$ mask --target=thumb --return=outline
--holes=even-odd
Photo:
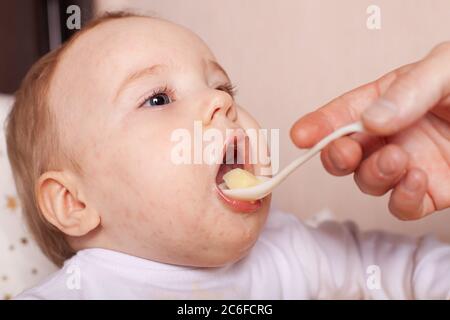
[[[409,126],[418,120],[426,113],[441,101],[445,97],[450,93],[450,48],[448,44],[439,46],[423,60],[419,62],[407,72],[400,75],[389,87],[384,94],[362,113],[362,120],[367,130],[373,133],[381,135],[391,135]]]

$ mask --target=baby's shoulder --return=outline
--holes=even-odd
[[[81,299],[81,293],[80,287],[81,281],[81,270],[77,264],[77,257],[75,256],[67,260],[62,268],[50,275],[43,280],[37,285],[24,291],[15,297],[13,298],[16,300],[62,300]]]

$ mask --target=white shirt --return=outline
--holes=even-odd
[[[248,255],[236,263],[217,268],[195,268],[164,264],[109,250],[96,248],[83,250],[67,261],[62,268],[39,285],[20,294],[16,299],[326,299],[343,298],[358,299],[362,298],[383,299],[450,299],[450,245],[442,243],[430,237],[417,239],[377,232],[360,233],[352,223],[342,224],[327,221],[316,228],[305,225],[295,216],[272,210],[265,227],[257,242]]]

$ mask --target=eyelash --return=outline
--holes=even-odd
[[[139,103],[139,106],[142,107],[145,103],[147,101],[156,95],[164,93],[165,94],[170,98],[172,102],[174,102],[175,90],[168,87],[168,85],[167,85],[160,87],[153,90],[150,94],[145,96]],[[217,90],[223,91],[227,93],[233,98],[236,96],[236,92],[237,92],[236,86],[230,83],[226,83],[214,88]]]
[[[171,89],[166,85],[161,87],[160,87],[153,90],[150,94],[145,96],[139,103],[139,106],[142,107],[145,103],[147,101],[156,95],[164,93],[165,94],[170,98],[172,102],[175,101],[174,96],[174,94],[175,90]]]
[[[236,96],[236,92],[237,92],[236,86],[230,83],[226,83],[222,85],[221,85],[216,88],[216,90],[218,90],[226,92],[233,98]]]

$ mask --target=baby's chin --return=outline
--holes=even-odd
[[[260,208],[253,212],[247,213],[237,212],[222,204],[214,212],[222,218],[217,218],[217,223],[209,227],[212,232],[210,241],[211,245],[216,244],[214,250],[217,254],[212,255],[202,263],[202,266],[211,267],[216,267],[221,266],[238,261],[248,255],[254,245],[257,241],[264,227],[268,214],[270,203],[270,196],[263,200]]]
[[[166,244],[170,246],[171,255],[174,259],[168,263],[180,265],[196,267],[220,267],[237,261],[247,256],[257,241],[262,231],[267,218],[270,202],[270,196],[262,202],[262,206],[256,211],[251,213],[244,213],[234,211],[217,199],[213,201],[204,200],[202,208],[197,207],[185,208],[184,212],[179,212],[179,219],[180,223],[177,230],[177,235],[173,234],[176,245]],[[170,241],[170,233],[166,239]]]
[[[181,265],[186,265],[196,267],[203,267],[207,268],[212,267],[222,267],[236,262],[244,258],[248,255],[258,239],[260,233],[256,233],[252,235],[238,241],[234,240],[229,242],[225,245],[220,245],[217,249],[213,249],[207,254],[203,256],[199,256],[195,259],[190,260],[179,263]],[[214,250],[214,253],[211,252]]]

